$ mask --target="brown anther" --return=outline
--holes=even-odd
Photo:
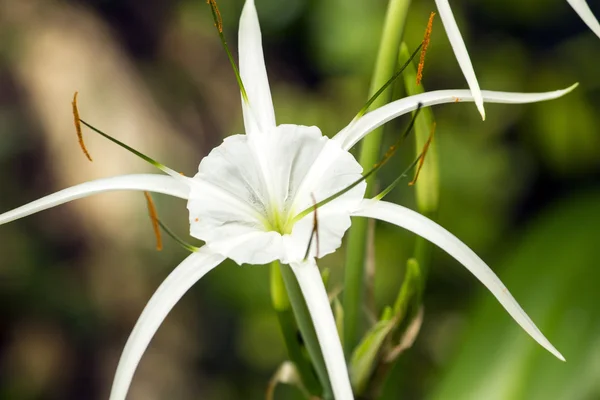
[[[77,103],[78,92],[76,91],[73,98],[72,105],[72,110],[74,119],[74,123],[78,139],[79,144],[83,152],[89,161],[93,161],[84,143],[82,131],[80,119]]]
[[[222,18],[220,12],[216,3],[216,0],[207,0],[207,4],[211,6],[215,20],[215,25],[220,33],[224,32],[223,31]]]
[[[426,29],[422,45],[416,80],[416,85],[420,85],[423,76],[423,72],[425,57],[430,41],[431,34],[432,30],[433,19],[436,14],[435,12],[431,12],[428,23]]]
[[[199,218],[195,218],[194,220],[195,222],[199,222]]]
[[[456,97],[454,97],[454,102],[456,103],[460,102],[460,98]]]
[[[155,205],[151,196],[149,192],[145,191],[144,194],[147,202],[147,206],[156,239],[156,250],[161,251],[163,247],[162,244],[162,240],[159,223],[158,216]]]
[[[431,129],[429,137],[427,141],[424,146],[423,150],[419,158],[419,162],[416,173],[414,179],[407,185],[412,186],[416,183],[419,176],[421,170],[424,164],[425,158],[431,143],[433,139],[436,127],[436,123],[434,122]]]

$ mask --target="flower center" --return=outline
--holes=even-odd
[[[229,137],[202,160],[196,178],[198,185],[192,185],[189,203],[191,235],[205,241],[210,248],[240,263],[261,264],[278,259],[285,263],[304,259],[315,224],[318,223],[320,256],[330,253],[340,246],[343,235],[350,224],[350,214],[361,202],[365,187],[363,183],[318,209],[318,222],[312,212],[303,213],[317,203],[346,188],[361,177],[362,169],[352,155],[341,148],[339,144],[322,135],[318,128],[292,125],[280,125],[270,132],[264,133],[258,138],[239,135]]]

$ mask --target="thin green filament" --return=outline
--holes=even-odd
[[[409,172],[418,164],[421,158],[425,154],[422,152],[401,174],[387,187],[380,193],[372,198],[376,200],[380,200],[388,194],[399,184],[401,180],[407,177]]]
[[[161,228],[169,236],[185,249],[191,252],[196,252],[200,249],[199,248],[188,243],[181,239],[159,219],[157,217],[157,221]]]
[[[248,96],[243,83],[237,66],[224,36],[221,15],[216,3],[216,0],[207,0],[207,2],[210,6],[213,17],[218,33],[220,39],[223,47],[227,55],[237,80],[243,99],[245,103],[249,104]]]
[[[404,70],[408,67],[412,61],[416,56],[424,44],[422,42],[415,50],[411,55],[407,61],[402,66],[399,70],[395,72],[393,76],[370,98],[367,102],[355,117],[354,121],[363,116],[375,100],[404,72]]]
[[[171,176],[181,178],[181,174],[180,174],[173,170],[160,163],[148,156],[138,151],[131,147],[108,134],[93,126],[85,121],[81,119],[79,121],[93,131],[97,133],[121,147],[127,150],[155,167]]]
[[[378,163],[370,170],[360,178],[345,188],[318,202],[314,205],[302,211],[293,218],[293,223],[297,222],[316,209],[325,205],[348,192],[364,181],[370,176],[375,173],[387,163],[396,152],[399,146],[411,131],[414,126],[415,121],[420,112],[422,107],[422,103],[419,103],[416,110],[413,115],[409,124],[404,133],[388,151]]]

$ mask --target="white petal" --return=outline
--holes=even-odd
[[[366,200],[362,209],[354,213],[354,215],[378,219],[400,226],[426,239],[444,250],[462,264],[486,286],[514,319],[526,332],[542,346],[558,358],[564,361],[564,357],[558,352],[539,330],[495,274],[475,253],[456,237],[434,222],[416,212],[401,206],[383,201]]]
[[[315,328],[316,333],[323,355],[335,400],[349,400],[354,399],[343,351],[326,290],[316,264],[313,260],[302,263],[292,263],[291,267],[296,277],[304,297]]]
[[[118,365],[110,395],[110,400],[124,400],[128,390],[135,371],[140,360],[155,333],[169,312],[187,291],[200,279],[224,260],[222,256],[211,253],[205,248],[201,248],[199,251],[187,257],[179,266],[175,268],[160,286],[154,294],[144,309],[126,343]]]
[[[218,229],[218,234],[213,235],[206,241],[209,248],[213,251],[222,254],[236,262],[239,265],[246,264],[263,265],[282,258],[283,248],[282,241],[282,237],[278,232],[252,229],[245,229],[239,226],[234,226],[229,229]],[[191,233],[196,237],[200,237],[194,234],[197,228],[193,227]],[[231,234],[227,235],[228,230]]]
[[[281,236],[273,232],[267,232],[265,227],[268,223],[266,205],[268,201],[265,183],[256,159],[256,153],[249,147],[247,135],[234,135],[225,139],[222,145],[214,149],[200,164],[198,174],[193,178],[188,205],[191,235],[206,242],[213,251],[232,259],[238,263],[263,264],[279,259],[282,249]]]
[[[485,120],[485,113],[482,94],[465,44],[455,20],[453,13],[447,0],[436,0],[437,7],[449,40],[462,71],[466,79],[473,96],[474,100],[483,120]]]
[[[568,2],[581,18],[596,35],[600,38],[600,24],[593,14],[591,10],[585,0],[567,0]]]
[[[134,175],[125,175],[91,181],[68,188],[44,197],[25,205],[0,215],[0,225],[67,202],[103,192],[123,190],[133,190],[148,191],[166,194],[176,197],[187,199],[189,192],[189,186],[180,181],[168,176],[153,174],[138,174]]]
[[[447,103],[453,103],[469,101],[473,101],[473,96],[469,90],[441,90],[427,92],[411,96],[392,102],[364,115],[359,119],[351,123],[336,135],[333,139],[341,142],[344,149],[349,149],[371,131],[395,118],[417,109],[419,102],[424,107]],[[483,90],[482,94],[485,101],[492,103],[499,103],[516,104],[531,103],[555,99],[567,94],[579,85],[575,84],[570,87],[562,90],[536,93],[522,93],[491,91]]]
[[[242,99],[243,114],[247,134],[266,132],[275,127],[275,117],[269,84],[263,54],[261,32],[254,0],[247,0],[242,11],[239,29],[239,63],[241,78],[248,96],[249,105]]]
[[[317,218],[317,224],[318,235],[312,239],[309,257],[321,257],[334,252],[341,246],[343,237],[346,231],[350,228],[351,224],[350,213],[358,207],[347,208],[343,207],[338,210],[334,209],[336,202],[334,201],[318,209]],[[283,236],[284,255],[281,260],[284,264],[305,259],[306,252],[314,227],[314,218],[312,212],[304,218],[296,223],[291,234]],[[364,186],[360,189],[364,195]],[[333,205],[332,209],[327,206]]]
[[[293,131],[304,134],[295,140],[291,130],[281,132],[277,149],[271,152],[280,155],[276,170],[282,174],[278,178],[289,183],[281,187],[279,193],[286,196],[284,207],[288,214],[295,215],[313,205],[314,201],[319,202],[344,189],[361,178],[362,168],[351,154],[341,148],[339,143],[322,136],[319,130],[313,127],[314,133],[305,127],[298,127]],[[319,208],[317,213],[318,235],[314,239],[309,253],[311,257],[322,257],[333,252],[340,247],[343,235],[350,226],[350,213],[358,207],[364,196],[366,185],[363,181],[351,190],[327,204]],[[285,255],[281,262],[287,263],[302,260],[305,256],[307,247],[314,228],[314,215],[311,213],[295,224],[291,234],[284,236]],[[290,130],[294,126],[288,126]]]

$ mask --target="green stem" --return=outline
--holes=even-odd
[[[314,327],[302,293],[296,278],[291,269],[288,265],[281,265],[277,262],[272,264],[272,270],[278,267],[280,273],[278,278],[272,274],[272,290],[275,279],[281,279],[284,283],[287,294],[288,301],[291,306],[297,327],[293,332],[293,337],[290,335],[290,346],[293,348],[305,346],[317,376],[323,388],[323,399],[329,400],[333,399],[333,394],[322,353]],[[273,293],[280,295],[281,291],[277,288]],[[283,321],[280,319],[285,325],[289,325],[289,321]],[[297,335],[299,329],[301,336]],[[309,382],[304,382],[308,387]]]
[[[439,201],[439,164],[437,148],[437,142],[434,138],[431,142],[421,171],[415,186],[415,194],[418,211],[429,218],[434,219],[437,213]],[[432,108],[426,108],[416,117],[415,128],[415,149],[416,155],[420,153],[428,140],[435,121]],[[420,236],[416,238],[414,256],[418,262],[425,277],[429,268],[432,245]],[[403,75],[404,87],[407,95],[415,95],[425,92],[423,85],[416,85],[417,69],[412,61],[407,67]],[[402,42],[398,63],[402,63],[410,54],[408,46]]]
[[[366,248],[367,220],[361,218],[354,221],[349,233],[345,274],[344,297],[344,346],[346,357],[350,355],[358,342],[358,336],[363,294],[364,266]],[[398,51],[401,41],[411,0],[390,0],[388,7],[378,55],[370,89],[369,98],[379,90],[393,74],[397,64]],[[372,168],[379,158],[382,138],[382,129],[380,128],[370,133],[363,141],[360,156],[360,164],[367,170]],[[389,88],[373,102],[372,108],[377,108],[389,102],[392,90]],[[371,176],[367,181],[366,197],[372,195],[372,188],[375,176]]]

